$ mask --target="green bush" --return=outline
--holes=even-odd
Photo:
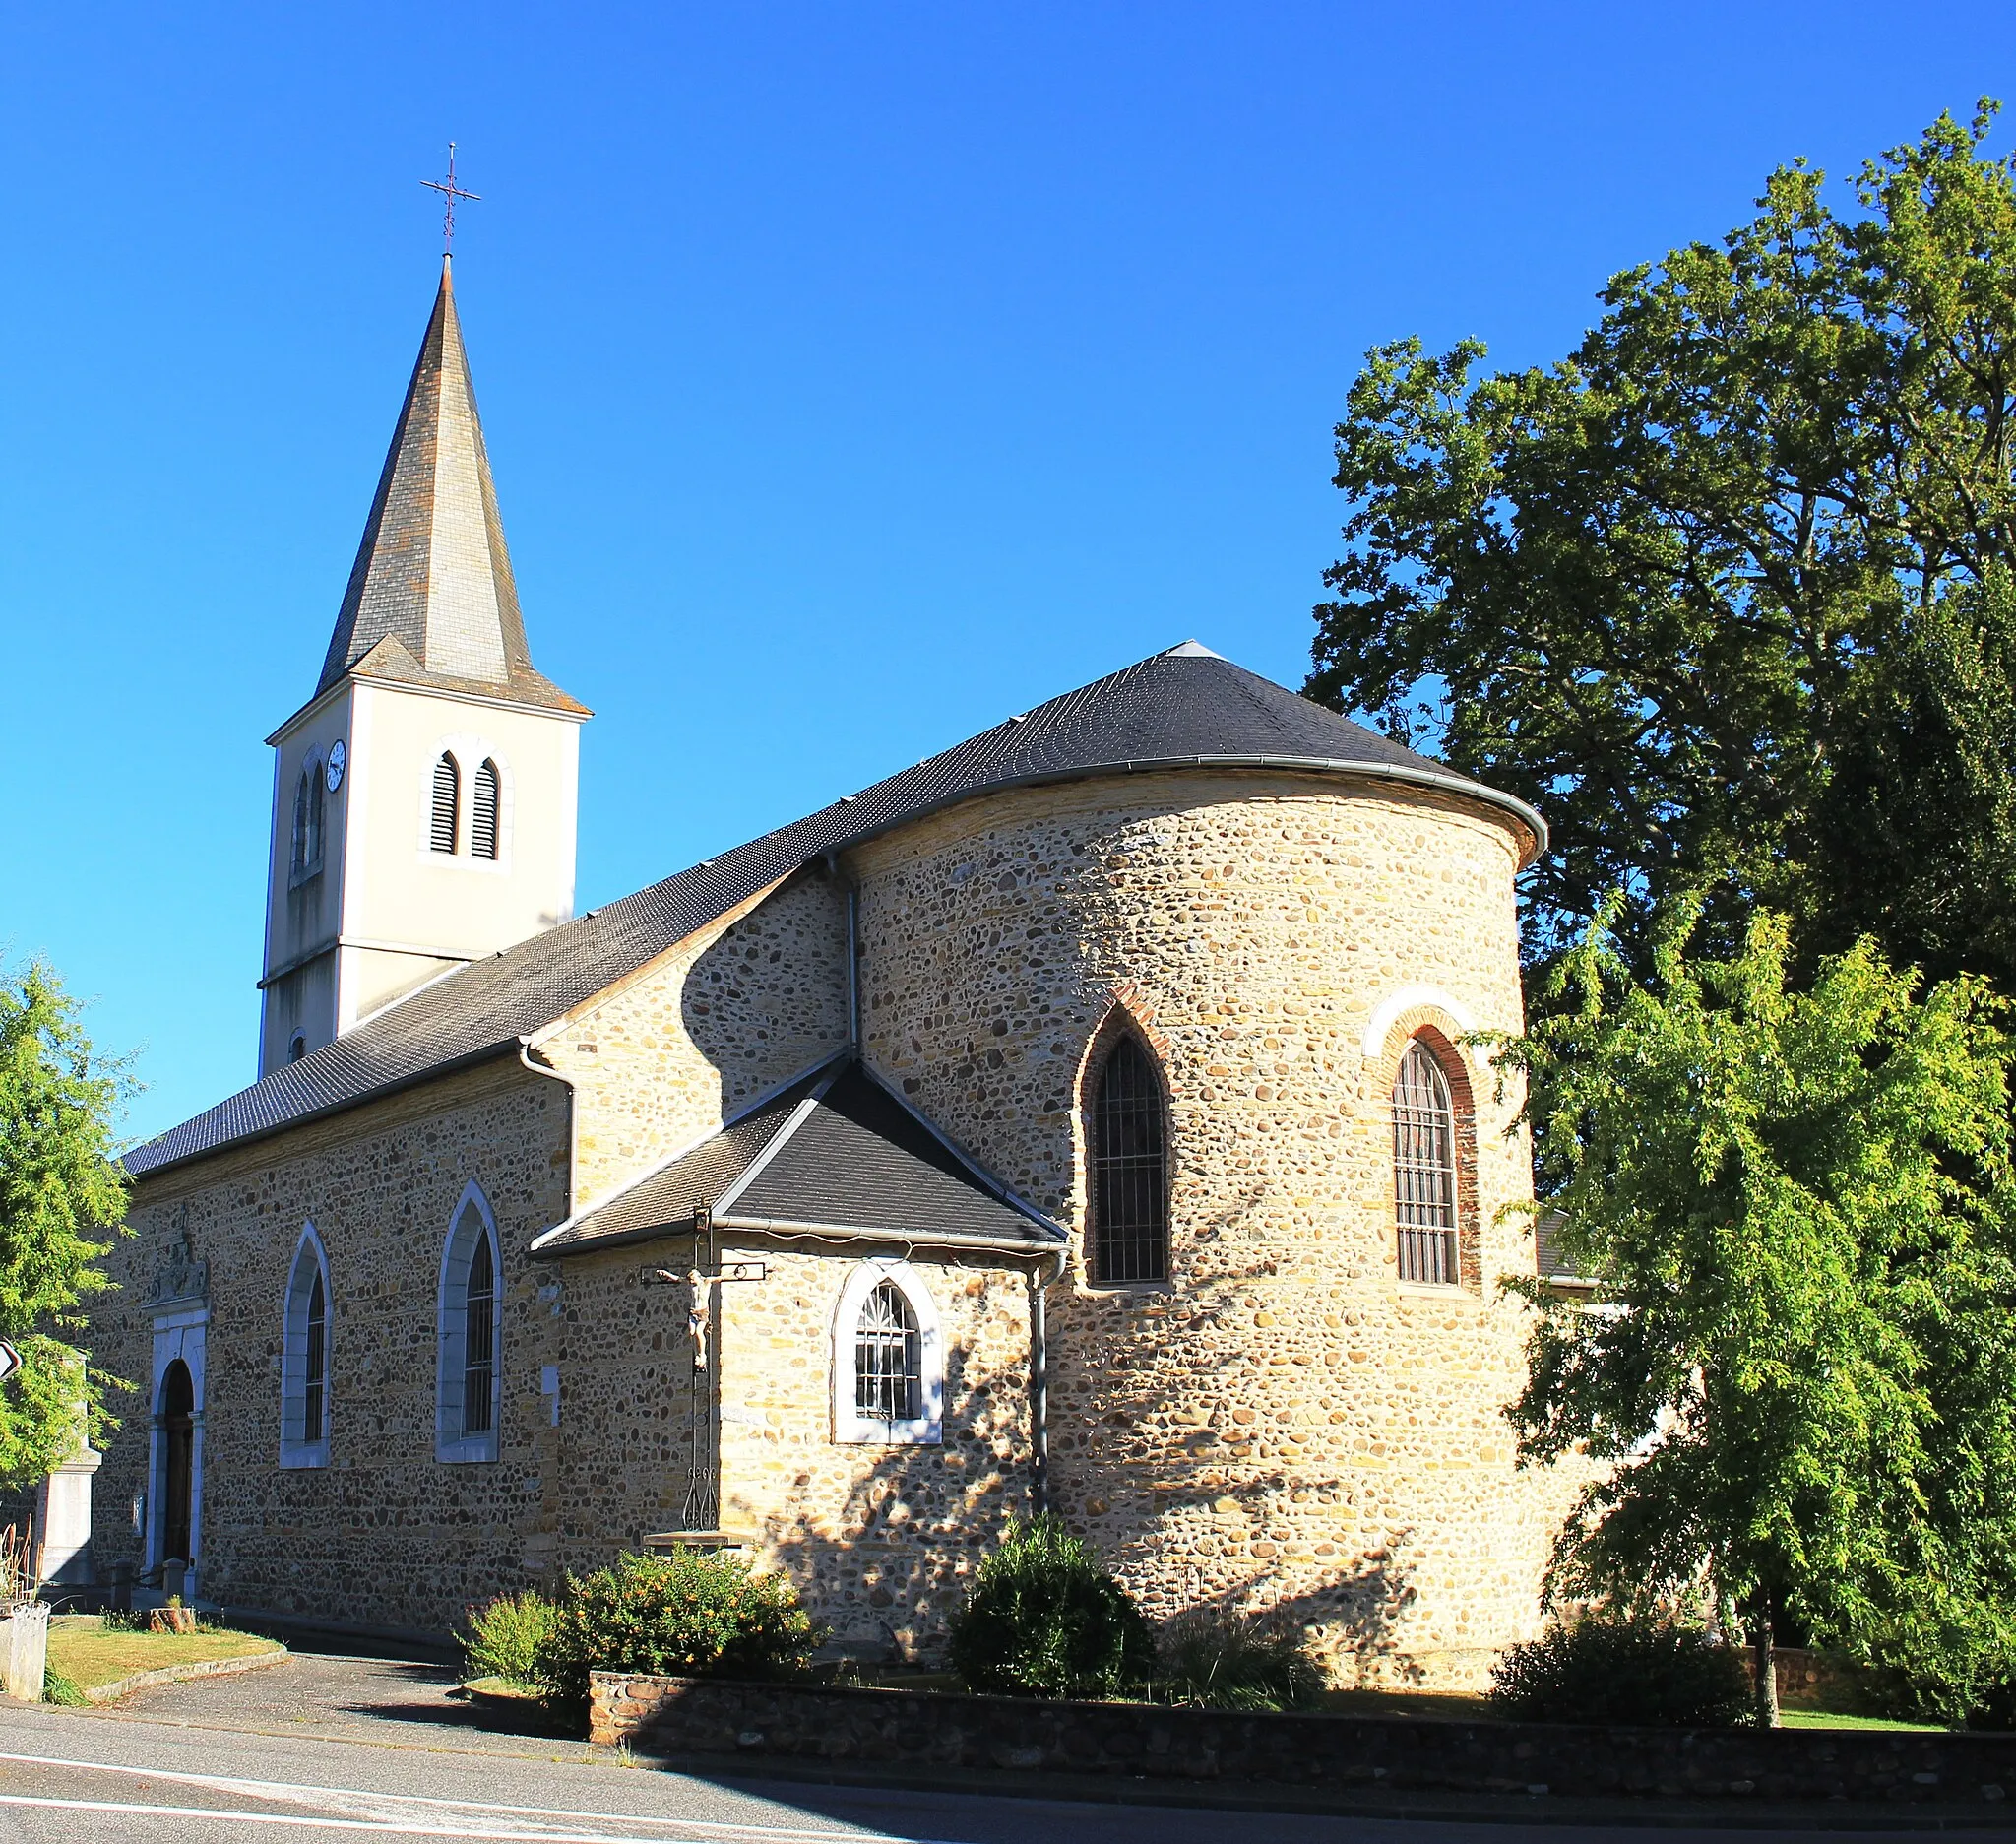
[[[1323,1672],[1299,1631],[1275,1621],[1201,1611],[1176,1621],[1165,1636],[1153,1688],[1156,1700],[1185,1706],[1235,1711],[1279,1711],[1313,1704],[1326,1685]]]
[[[45,1672],[42,1698],[45,1703],[68,1707],[90,1707],[90,1700],[83,1688],[72,1679],[45,1665]]]
[[[1599,1613],[1557,1624],[1534,1642],[1510,1647],[1493,1669],[1490,1701],[1498,1713],[1520,1720],[1700,1727],[1740,1725],[1752,1719],[1753,1702],[1750,1678],[1741,1654],[1693,1625],[1649,1614]]]
[[[536,1686],[566,1704],[586,1703],[592,1670],[694,1677],[742,1678],[775,1676],[802,1670],[822,1635],[799,1606],[794,1586],[782,1574],[755,1574],[748,1561],[721,1553],[675,1550],[662,1555],[622,1555],[615,1563],[582,1578],[566,1577],[547,1645],[537,1664]]]
[[[530,1688],[541,1686],[541,1662],[551,1650],[557,1616],[555,1605],[530,1589],[517,1595],[501,1596],[469,1613],[466,1632],[462,1636],[465,1682],[493,1677]]]
[[[954,1668],[970,1690],[999,1694],[1055,1697],[1111,1697],[1148,1681],[1155,1667],[1155,1645],[1146,1621],[1132,1600],[1080,1540],[1068,1534],[1058,1520],[1046,1514],[1016,1530],[981,1565],[973,1593],[951,1624],[951,1654]]]

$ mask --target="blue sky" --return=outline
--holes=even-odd
[[[1056,5],[410,6],[10,7],[0,15],[4,390],[0,403],[0,951],[45,954],[85,996],[101,1046],[139,1052],[131,1133],[165,1127],[252,1078],[271,761],[260,739],[311,690],[434,286],[442,144],[461,142],[460,302],[536,665],[598,712],[584,735],[579,901],[594,906],[826,802],[1052,694],[1189,636],[1294,685],[1343,509],[1328,482],[1330,431],[1364,348],[1397,336],[1482,337],[1502,363],[1550,359],[1575,341],[1608,273],[1739,221],[1771,165],[1801,153],[1838,173],[1985,92],[2016,99],[2016,12],[2004,5],[1542,6]]]

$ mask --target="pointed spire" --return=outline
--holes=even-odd
[[[372,675],[429,683],[442,680],[518,701],[575,710],[583,708],[533,670],[454,300],[451,258],[444,256],[440,286],[318,682],[317,696],[369,657]]]

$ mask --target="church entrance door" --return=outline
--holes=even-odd
[[[178,1358],[168,1366],[162,1379],[161,1410],[164,1444],[164,1513],[162,1529],[162,1558],[190,1561],[193,1497],[194,1390],[189,1367]]]

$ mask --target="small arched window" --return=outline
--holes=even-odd
[[[500,775],[495,760],[486,759],[477,770],[472,792],[472,852],[474,857],[494,860],[499,855]]]
[[[1095,1082],[1090,1121],[1091,1271],[1097,1285],[1162,1281],[1167,1272],[1167,1187],[1165,1116],[1161,1086],[1147,1050],[1133,1034],[1121,1035],[1106,1055]]]
[[[305,1033],[298,1029],[291,1034],[288,1045],[288,1062],[299,1061],[306,1053]]]
[[[495,1302],[495,1277],[488,1240],[477,1240],[470,1264],[463,1304],[464,1331],[462,1434],[481,1435],[492,1431],[492,1391],[495,1354],[491,1320]]]
[[[943,1357],[937,1312],[920,1274],[907,1263],[877,1260],[855,1266],[842,1290],[833,1325],[835,1437],[846,1443],[936,1443],[942,1436]]]
[[[430,850],[452,856],[458,849],[460,779],[459,770],[453,754],[444,750],[433,767],[430,814]]]
[[[1419,1039],[1412,1041],[1402,1058],[1393,1091],[1394,1162],[1399,1279],[1406,1282],[1452,1286],[1459,1283],[1454,1108],[1448,1081],[1436,1057]]]
[[[886,1279],[874,1287],[863,1303],[855,1324],[855,1410],[861,1418],[888,1423],[915,1420],[922,1386],[921,1344],[915,1317],[901,1290]]]
[[[457,1213],[443,1257],[438,1337],[436,1457],[447,1462],[496,1459],[500,1382],[501,1293],[495,1229],[479,1190],[472,1183]]]
[[[290,871],[294,877],[304,877],[318,870],[322,862],[325,802],[320,765],[311,759],[304,767],[297,785],[293,810]]]
[[[328,1331],[330,1297],[326,1256],[312,1224],[299,1240],[288,1282],[284,1310],[282,1367],[282,1429],[281,1461],[282,1467],[316,1467],[329,1465],[330,1407]]]

